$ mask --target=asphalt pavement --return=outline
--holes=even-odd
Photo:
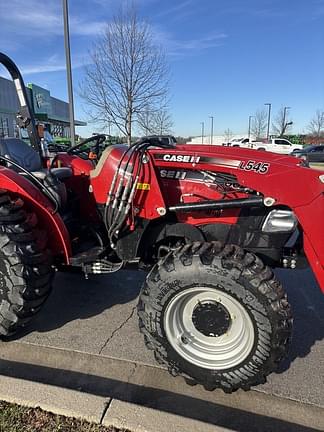
[[[32,350],[39,348],[40,352],[49,346],[53,351],[46,354],[48,358],[57,356],[61,352],[73,352],[78,355],[87,352],[87,365],[91,363],[91,358],[88,354],[93,354],[93,363],[103,359],[107,359],[106,371],[110,368],[129,368],[130,377],[139,365],[138,374],[138,383],[148,374],[161,381],[165,380],[164,375],[159,375],[160,368],[156,363],[151,352],[145,348],[142,337],[138,330],[136,307],[138,294],[145,274],[140,272],[123,271],[105,276],[93,276],[86,280],[79,274],[57,273],[53,292],[43,309],[23,336],[14,342],[17,346],[31,344]],[[281,366],[280,371],[269,376],[267,384],[256,387],[257,392],[264,397],[277,396],[279,401],[276,410],[278,411],[282,400],[296,402],[295,413],[303,406],[311,406],[321,410],[324,406],[324,298],[310,270],[280,270],[276,273],[284,284],[294,311],[294,336],[289,358]],[[241,392],[233,400],[237,407],[245,397],[245,404],[249,402],[248,394]],[[194,395],[198,386],[190,389],[190,396]],[[121,366],[116,365],[110,359],[119,359]],[[60,367],[59,357],[54,367]],[[78,365],[86,361],[77,359]],[[147,364],[147,370],[139,370]],[[221,402],[227,404],[226,399]],[[251,404],[257,405],[260,401]],[[212,400],[212,395],[207,397]]]
[[[129,271],[123,271],[105,276],[92,276],[88,281],[78,274],[58,273],[52,295],[21,341],[58,348],[63,348],[114,357],[152,365],[156,365],[153,355],[145,348],[142,337],[138,329],[136,307],[138,294],[145,274],[141,272]],[[310,270],[278,270],[278,276],[284,284],[294,311],[294,335],[289,359],[283,363],[279,373],[272,374],[268,379],[268,383],[257,387],[260,391],[324,407],[324,297]]]

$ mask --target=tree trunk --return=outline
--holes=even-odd
[[[128,146],[131,146],[132,140],[132,114],[130,110],[129,111],[127,114],[127,122],[126,126],[127,136],[127,142]]]

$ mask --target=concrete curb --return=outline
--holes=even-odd
[[[25,380],[15,378],[0,376],[0,400],[32,408],[40,408],[44,410],[68,417],[82,418],[90,422],[100,423],[104,414],[105,408],[109,400],[106,398],[79,392],[78,391]]]
[[[207,432],[229,432],[233,430],[213,425],[200,421],[190,419],[158,410],[134,404],[113,399],[103,420],[103,425],[107,426],[111,425],[121,429],[127,429],[133,432],[171,432],[175,431],[196,432],[200,431]]]
[[[120,401],[116,399],[112,400],[76,391],[14,378],[0,377],[0,400],[32,408],[40,408],[48,412],[68,417],[81,419],[93,423],[102,424],[107,427],[112,426],[122,429],[126,429],[135,432],[152,432],[177,431],[196,432],[202,430],[205,432],[225,432],[231,430],[219,427],[202,422],[167,413],[127,402]]]
[[[133,403],[144,405],[149,409],[156,408],[163,413],[204,423],[204,431],[208,424],[248,432],[264,430],[296,431],[324,430],[324,422],[323,409],[313,405],[309,405],[263,393],[255,390],[246,393],[239,391],[231,395],[226,395],[222,391],[206,392],[200,386],[190,387],[180,378],[172,378],[167,371],[158,367],[102,356],[18,342],[0,343],[0,381],[5,383],[5,379],[19,379],[34,385],[43,385],[56,388],[57,395],[64,390],[67,398],[71,401],[69,411],[98,421],[98,405],[102,410],[103,403],[108,403],[113,407],[117,407],[117,398],[128,413],[133,411],[126,404]],[[93,407],[87,408],[78,409],[79,398],[80,393],[80,408],[92,397],[99,399],[92,399]],[[13,388],[7,385],[11,392],[5,393],[3,385],[0,386],[0,397],[10,397]],[[126,416],[114,414],[111,418],[122,420]],[[27,406],[31,391],[24,392]],[[133,421],[135,426],[139,417],[134,414]],[[149,427],[143,423],[140,427]],[[44,409],[49,409],[52,402]],[[115,412],[108,410],[109,415]]]

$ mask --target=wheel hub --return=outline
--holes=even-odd
[[[217,337],[221,336],[227,332],[229,328],[231,323],[231,319],[230,315],[227,310],[222,304],[218,303],[203,303],[199,302],[195,308],[192,315],[192,321],[196,329],[201,333],[206,336],[211,337]]]
[[[224,370],[239,365],[249,354],[252,350],[255,338],[253,323],[246,308],[230,294],[218,289],[201,286],[196,286],[178,292],[170,301],[165,311],[164,318],[164,327],[167,339],[178,354],[191,363],[200,367],[213,370]]]

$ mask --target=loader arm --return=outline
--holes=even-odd
[[[305,254],[318,282],[321,289],[324,294],[324,233],[323,229],[324,211],[324,198],[323,193],[305,206],[297,207],[294,210],[300,224],[303,230],[303,245]]]

